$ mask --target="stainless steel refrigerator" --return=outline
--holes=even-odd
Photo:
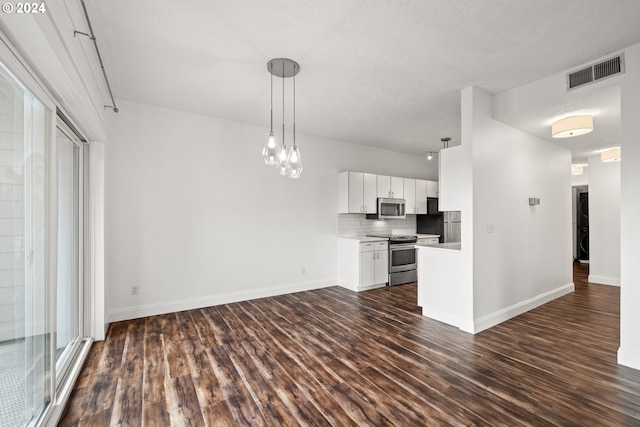
[[[455,242],[461,242],[461,211],[446,211],[443,213],[444,243]]]
[[[460,242],[461,238],[461,215],[460,211],[449,211],[445,212],[440,212],[433,214],[417,215],[417,233],[422,234],[437,234],[441,236],[440,241],[441,243]]]

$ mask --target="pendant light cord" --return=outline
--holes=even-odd
[[[296,65],[294,65],[293,80],[293,147],[296,147],[296,143],[295,118],[296,106],[295,102],[296,98],[295,81],[296,69]]]
[[[282,73],[283,77],[282,78],[283,82],[282,87],[282,94],[283,92],[282,103],[283,107],[282,108],[282,117],[283,121],[282,126],[282,138],[283,146],[285,146],[285,86],[285,77],[284,79],[285,73],[285,63],[286,62],[282,61]]]
[[[270,91],[271,98],[270,105],[271,110],[270,115],[271,113],[270,122],[270,130],[272,134],[273,132],[273,64],[274,63],[270,62],[271,86]]]

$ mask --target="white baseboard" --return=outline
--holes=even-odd
[[[157,303],[109,310],[107,316],[107,323],[163,314],[194,309],[261,298],[317,289],[336,285],[334,279],[319,280],[299,283],[276,287],[227,293],[202,297]]]
[[[618,364],[633,368],[634,369],[640,370],[640,352],[638,351],[620,347],[618,350],[617,357]]]
[[[613,277],[594,275],[589,274],[588,277],[588,282],[593,283],[607,285],[616,286],[620,286],[620,278],[618,277]]]
[[[354,292],[358,292],[358,285],[357,283],[348,281],[340,280],[336,285],[352,291]]]
[[[422,306],[422,315],[431,319],[457,327],[460,327],[461,323],[461,319],[456,316],[441,311],[435,310],[427,306]]]
[[[477,319],[475,319],[472,333],[477,333],[517,316],[525,312],[535,308],[561,296],[565,295],[574,291],[575,287],[573,283],[570,283],[557,288],[516,304]]]

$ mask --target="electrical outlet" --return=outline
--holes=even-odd
[[[301,275],[305,275],[306,273],[306,269],[305,267],[301,267],[300,271],[301,273]]]
[[[139,295],[139,287],[137,286],[132,286],[131,289],[131,295]]]

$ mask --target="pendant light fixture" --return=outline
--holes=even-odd
[[[271,84],[271,129],[267,136],[263,150],[263,156],[267,165],[275,165],[276,169],[281,175],[293,178],[300,178],[302,170],[302,161],[300,151],[296,144],[295,125],[295,76],[300,71],[300,67],[295,61],[285,58],[277,58],[270,60],[267,64],[267,68],[271,75],[271,82],[274,75],[283,79],[282,92],[282,144],[278,147],[277,138],[273,130],[273,84]],[[293,77],[293,145],[289,148],[286,147],[285,140],[285,86],[284,78]]]
[[[296,178],[300,178],[302,171],[302,161],[300,152],[296,144],[295,117],[295,72],[293,78],[293,143],[292,147],[288,149],[286,162],[287,166],[287,170],[286,172],[288,177],[298,179]]]
[[[264,145],[262,154],[264,160],[267,165],[275,165],[277,157],[278,151],[278,143],[277,138],[273,130],[273,65],[271,62],[268,64],[271,75],[271,88],[270,92],[271,96],[270,119],[270,130],[267,135]]]

